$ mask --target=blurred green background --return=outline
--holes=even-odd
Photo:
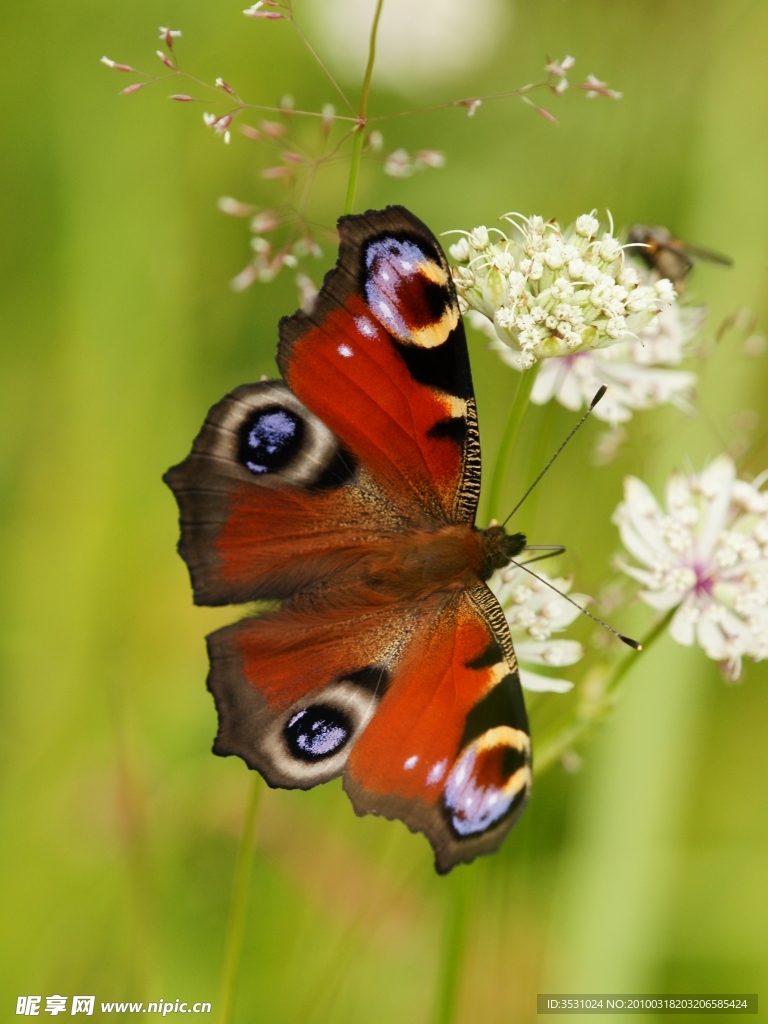
[[[248,260],[247,226],[216,211],[220,194],[269,206],[280,191],[260,178],[261,152],[236,133],[229,148],[202,127],[199,108],[169,103],[165,86],[117,96],[132,79],[98,65],[100,55],[155,71],[158,23],[183,28],[183,64],[208,81],[222,74],[254,102],[275,103],[285,91],[314,109],[335,98],[285,24],[245,21],[237,4],[148,0],[34,0],[4,6],[0,67],[3,84],[0,428],[2,439],[0,610],[2,677],[2,1007],[10,1018],[18,994],[95,994],[101,1000],[217,999],[229,892],[248,779],[243,763],[210,755],[216,717],[205,685],[204,635],[234,614],[193,608],[186,570],[176,554],[176,507],[160,475],[185,455],[208,407],[232,387],[273,372],[277,320],[297,307],[293,273],[235,295],[227,284]],[[445,879],[434,876],[429,846],[398,823],[356,818],[337,783],[309,793],[267,791],[261,809],[237,1022],[428,1022],[434,1009],[445,926],[460,878],[472,877],[465,956],[458,968],[460,1022],[532,1021],[536,992],[757,992],[768,999],[768,672],[750,664],[740,685],[727,686],[703,655],[663,640],[634,667],[615,718],[581,750],[585,767],[575,775],[556,768],[537,785],[531,806],[500,852]],[[575,82],[591,71],[625,93],[619,104],[574,93],[543,101],[561,120],[553,126],[515,100],[485,104],[472,120],[455,110],[385,125],[386,147],[444,149],[448,167],[401,181],[365,167],[356,208],[403,202],[437,231],[489,223],[509,209],[569,220],[593,207],[610,208],[619,226],[649,220],[734,257],[733,271],[700,266],[691,288],[711,309],[712,325],[741,305],[764,317],[768,245],[768,6],[755,0],[500,0],[508,16],[495,49],[461,77],[412,89],[409,102],[383,86],[374,90],[371,113],[515,87],[540,76],[545,57],[576,56]],[[520,520],[533,539],[569,545],[561,569],[576,574],[575,589],[598,593],[619,540],[610,520],[626,472],[641,474],[656,489],[675,465],[699,466],[738,434],[738,412],[755,409],[768,429],[767,368],[727,338],[702,370],[700,417],[668,410],[637,415],[618,459],[598,470],[590,460],[599,425],[589,423]],[[491,466],[515,379],[474,336],[472,352],[486,469]],[[510,478],[510,502],[535,472],[536,437],[565,433],[574,415],[548,407],[530,410]],[[343,208],[344,166],[322,178],[314,216],[330,225]],[[756,446],[750,472],[768,467],[768,447]],[[652,619],[643,608],[625,617],[640,632]],[[323,0],[296,6],[322,15]]]

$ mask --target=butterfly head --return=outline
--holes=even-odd
[[[494,524],[481,532],[483,538],[484,560],[482,578],[487,579],[491,577],[496,570],[504,568],[510,564],[511,560],[525,548],[527,541],[526,537],[523,533],[507,534],[503,526]]]

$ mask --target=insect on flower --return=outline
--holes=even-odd
[[[635,224],[629,231],[628,242],[634,247],[634,251],[651,269],[656,270],[660,277],[670,279],[678,291],[682,291],[683,283],[697,259],[703,260],[725,266],[731,266],[733,261],[725,255],[691,244],[673,236],[669,230],[663,226]]]

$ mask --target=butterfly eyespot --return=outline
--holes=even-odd
[[[353,732],[353,725],[348,716],[341,710],[325,704],[316,704],[298,711],[291,716],[284,728],[285,739],[291,754],[298,759],[313,762],[325,759],[337,753],[348,741]]]
[[[526,801],[531,782],[530,755],[530,741],[526,734],[507,726],[500,726],[489,730],[466,747],[455,763],[446,782],[443,797],[451,827],[457,836],[466,837],[482,833],[523,806]]]
[[[365,250],[366,277],[365,292],[369,307],[381,324],[402,344],[428,349],[442,346],[459,321],[459,313],[450,288],[448,272],[436,255],[425,251],[421,246],[406,238],[386,237],[373,240]]]
[[[234,461],[240,468],[243,475],[261,487],[278,490],[286,486],[317,490],[335,489],[342,486],[353,477],[357,469],[357,462],[341,445],[330,429],[304,406],[282,381],[263,381],[258,384],[241,386],[212,410],[203,432],[196,443],[196,454],[211,455],[218,460]]]
[[[382,678],[382,667],[371,666],[353,673],[349,677],[330,683],[309,697],[305,697],[272,719],[259,737],[258,745],[252,748],[250,737],[243,736],[249,747],[250,763],[256,765],[272,785],[307,788],[335,777],[343,772],[350,752],[374,714],[386,685],[386,680],[377,692],[369,682],[368,675]]]
[[[254,474],[266,474],[280,470],[290,464],[301,450],[305,432],[303,420],[296,412],[283,406],[275,404],[255,410],[241,425],[239,433],[239,447],[238,454],[240,462]]]

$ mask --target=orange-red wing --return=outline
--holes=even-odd
[[[404,821],[412,830],[424,832],[434,848],[438,871],[445,872],[455,865],[497,848],[524,808],[531,786],[531,750],[527,719],[515,658],[502,612],[493,596],[483,584],[448,603],[419,630],[418,640],[407,646],[373,719],[352,749],[345,774],[345,787],[358,813],[373,813]]]
[[[300,312],[282,321],[278,360],[282,374],[296,396],[335,433],[346,450],[369,470],[397,507],[420,512],[439,522],[473,524],[480,484],[480,458],[474,399],[465,335],[449,269],[437,240],[417,218],[399,206],[339,221],[341,243],[337,267],[327,275],[312,312]]]
[[[214,695],[219,715],[219,730],[213,751],[221,755],[237,754],[263,775],[270,785],[288,788],[309,788],[342,773],[350,750],[375,713],[396,672],[402,654],[423,627],[434,608],[405,609],[390,605],[380,608],[364,606],[353,586],[348,592],[328,594],[326,601],[316,596],[299,608],[289,604],[276,612],[248,619],[218,631],[208,638],[210,661],[209,688]]]
[[[179,501],[181,530],[180,551],[190,570],[197,604],[236,604],[261,599],[284,599],[301,590],[340,579],[370,553],[388,532],[402,529],[404,524],[370,477],[322,423],[309,413],[281,381],[267,381],[238,388],[212,408],[188,458],[164,477]]]
[[[531,779],[528,728],[514,656],[501,609],[484,585],[449,598],[438,594],[415,607],[362,607],[354,586],[323,607],[287,605],[279,611],[228,627],[208,637],[211,666],[209,685],[216,701],[220,724],[214,750],[221,755],[236,754],[262,773],[272,786],[306,789],[344,773],[345,787],[358,813],[373,813],[403,820],[410,829],[423,832],[432,844],[440,872],[497,848],[528,800]]]

